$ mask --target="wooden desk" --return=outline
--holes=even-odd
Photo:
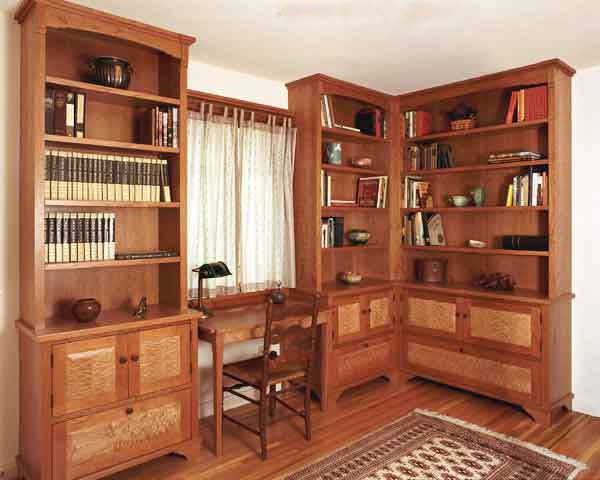
[[[214,451],[217,456],[222,455],[223,448],[222,441],[222,421],[223,355],[224,345],[264,337],[264,331],[266,308],[264,304],[216,310],[214,317],[199,321],[198,334],[200,340],[210,342],[212,346],[214,386],[214,397],[213,405],[215,430],[214,435]],[[328,362],[332,345],[331,320],[334,308],[325,308],[320,311],[318,320],[320,331],[320,355],[317,363],[320,383],[318,390],[321,408],[324,412],[328,407]],[[301,325],[306,328],[310,326],[311,322],[310,316],[305,314],[294,315],[292,311],[282,322]],[[299,302],[292,300],[287,300],[286,309]],[[282,308],[275,305],[274,316],[277,317],[277,309]]]

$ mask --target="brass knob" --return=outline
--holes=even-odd
[[[125,412],[127,415],[131,415],[134,411],[135,410],[131,407],[127,407],[125,411]]]
[[[126,364],[127,362],[127,358],[123,356],[122,355],[119,359],[119,363],[122,364]]]
[[[131,355],[131,361],[134,362],[138,362],[139,360],[139,355],[135,354]]]

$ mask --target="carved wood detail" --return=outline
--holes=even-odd
[[[410,364],[432,370],[447,373],[481,383],[494,386],[528,395],[532,395],[532,373],[530,369],[484,358],[434,347],[408,342],[407,347],[407,357]]]
[[[527,313],[472,306],[470,310],[470,336],[489,340],[528,348],[532,347],[533,337],[532,317],[531,313]]]
[[[415,297],[407,297],[407,321],[408,325],[422,328],[426,328],[445,332],[455,334],[457,330],[456,323],[456,305],[455,303],[438,300]]]

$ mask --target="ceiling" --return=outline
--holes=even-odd
[[[78,3],[197,37],[191,53],[193,59],[279,81],[287,82],[317,72],[327,74],[394,94],[433,86],[555,57],[561,58],[576,68],[600,65],[600,36],[599,32],[600,2],[596,0],[373,0],[218,0],[77,0]],[[17,0],[0,0],[0,8],[14,9]]]

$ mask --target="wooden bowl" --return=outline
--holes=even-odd
[[[358,158],[354,158],[350,161],[353,167],[368,169],[366,168],[371,168],[373,164],[373,159],[369,157],[356,157]]]
[[[354,285],[359,284],[362,280],[362,275],[356,272],[341,272],[338,277],[340,281],[349,285]]]
[[[86,323],[94,321],[97,318],[101,311],[101,305],[96,299],[92,298],[86,298],[78,300],[73,304],[72,309],[72,313],[77,320],[82,323]]]

